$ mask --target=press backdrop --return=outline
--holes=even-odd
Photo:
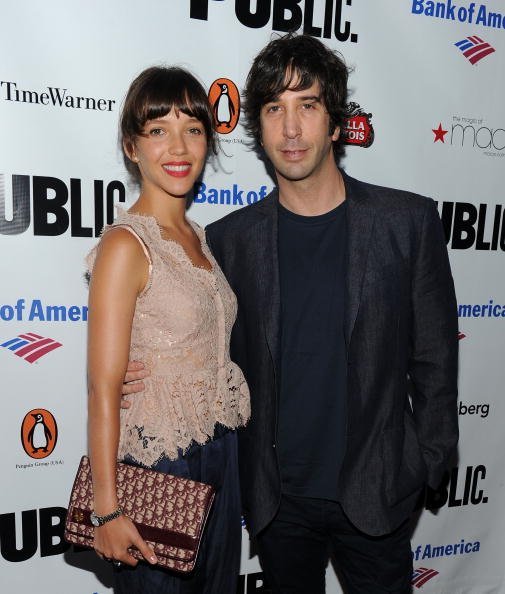
[[[431,494],[413,537],[414,591],[442,594],[504,593],[505,504],[503,451],[505,284],[503,270],[505,243],[503,180],[505,157],[505,4],[498,0],[484,2],[403,0],[163,0],[123,1],[29,0],[2,3],[0,23],[0,237],[1,255],[0,334],[1,396],[0,435],[0,522],[2,591],[11,593],[102,594],[110,591],[110,568],[87,552],[76,553],[61,540],[63,519],[75,468],[86,447],[86,406],[85,361],[87,291],[82,258],[93,245],[105,220],[112,221],[115,203],[133,201],[137,190],[129,185],[117,144],[118,112],[128,84],[144,67],[162,63],[183,65],[198,74],[219,107],[220,157],[209,163],[188,215],[204,225],[265,196],[275,183],[245,143],[238,94],[254,55],[280,30],[305,30],[341,52],[353,70],[350,80],[352,110],[346,132],[349,144],[343,166],[351,175],[375,183],[414,191],[437,199],[445,227],[458,296],[460,317],[460,455],[441,492]],[[244,531],[240,594],[262,591],[262,576]],[[233,113],[227,112],[218,82],[227,84]],[[328,570],[328,593],[341,592],[332,571]]]

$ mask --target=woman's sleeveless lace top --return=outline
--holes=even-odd
[[[151,374],[144,381],[146,387],[144,391],[131,397],[131,408],[121,410],[121,432],[118,456],[120,460],[128,455],[141,464],[151,466],[164,456],[174,459],[193,442],[203,444],[213,435],[216,422],[232,429],[244,425],[250,416],[249,391],[241,370],[229,358],[230,333],[236,316],[237,305],[235,296],[206,244],[203,230],[195,224],[191,223],[201,242],[203,252],[212,266],[211,271],[194,266],[181,245],[176,242],[162,238],[157,221],[152,217],[129,213],[118,207],[118,217],[114,224],[129,227],[143,242],[147,248],[151,266],[148,283],[137,300],[133,321],[129,359],[143,361]],[[92,269],[97,247],[88,255],[88,267]]]

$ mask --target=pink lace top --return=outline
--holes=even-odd
[[[245,424],[250,415],[249,391],[241,370],[229,359],[229,344],[231,331],[236,315],[236,298],[207,246],[203,229],[191,222],[201,242],[203,253],[212,265],[211,271],[194,266],[181,245],[174,241],[163,239],[156,220],[152,217],[129,213],[118,207],[118,216],[113,226],[125,226],[140,239],[150,263],[149,281],[138,298],[133,321],[129,359],[143,361],[152,374],[145,381],[145,391],[130,398],[131,408],[121,410],[121,430],[118,458],[122,459],[127,454],[142,465],[151,466],[163,456],[173,459],[178,456],[178,450],[186,450],[192,441],[203,444],[213,435],[215,424],[220,423],[232,429]],[[96,246],[88,256],[88,269],[92,270],[96,254]]]

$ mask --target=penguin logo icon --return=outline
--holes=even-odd
[[[216,131],[220,134],[228,134],[234,130],[238,123],[240,112],[240,95],[236,85],[230,79],[224,78],[219,78],[213,82],[210,88],[208,97],[213,110]]]
[[[23,420],[21,428],[21,440],[23,448],[27,455],[33,458],[38,459],[45,458],[52,453],[56,445],[58,433],[57,424],[53,415],[48,411],[44,409],[33,409],[26,414]]]

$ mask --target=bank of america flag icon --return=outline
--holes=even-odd
[[[414,570],[413,574],[411,584],[417,588],[421,588],[425,583],[440,573],[433,569],[425,568],[421,567]]]
[[[47,338],[31,332],[27,332],[0,344],[0,346],[9,350],[29,363],[33,363],[50,352],[62,346],[62,344],[51,338]]]
[[[488,43],[476,35],[472,35],[454,44],[470,62],[470,63],[474,65],[491,53],[495,52],[495,49]]]

